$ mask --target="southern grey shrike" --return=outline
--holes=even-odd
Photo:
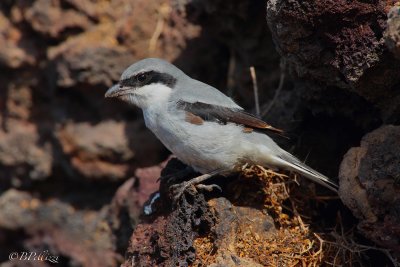
[[[216,174],[230,174],[246,163],[285,169],[294,171],[336,192],[338,186],[325,176],[307,166],[292,155],[279,147],[265,132],[268,131],[280,133],[281,131],[245,111],[230,98],[215,88],[206,84],[191,78],[175,66],[163,60],[155,58],[148,58],[133,64],[124,71],[119,82],[106,92],[105,97],[114,97],[135,105],[142,109],[146,126],[151,130],[166,147],[182,161],[203,175],[186,182],[177,187],[176,197],[180,196],[189,185],[196,185]]]

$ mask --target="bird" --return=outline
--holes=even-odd
[[[252,114],[247,112],[230,98],[217,89],[209,85],[190,77],[177,67],[163,59],[155,58],[145,58],[128,67],[122,74],[119,82],[107,90],[105,94],[105,98],[116,98],[142,109],[145,124],[168,149],[179,159],[201,175],[179,185],[175,185],[175,198],[179,198],[189,186],[201,186],[204,181],[218,174],[225,176],[236,171],[245,164],[260,165],[265,167],[293,171],[337,193],[338,186],[327,177],[308,166],[294,156],[277,145],[267,133],[282,134],[282,130],[275,128]]]

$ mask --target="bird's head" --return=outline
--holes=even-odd
[[[155,58],[148,58],[135,63],[126,69],[121,76],[120,81],[109,89],[108,90],[105,95],[106,98],[118,98],[124,101],[142,108],[147,108],[151,106],[158,105],[168,101],[169,97],[176,85],[178,80],[185,75],[183,72],[173,65],[163,60]]]

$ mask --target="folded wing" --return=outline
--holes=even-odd
[[[226,107],[198,102],[190,103],[181,100],[177,102],[177,107],[190,113],[201,118],[206,121],[214,121],[225,124],[229,122],[239,124],[244,126],[248,129],[255,129],[266,130],[280,134],[284,133],[283,131],[272,126],[262,120],[251,114],[246,112],[242,109]]]

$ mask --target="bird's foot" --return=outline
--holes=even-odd
[[[175,184],[170,187],[171,193],[172,191],[173,201],[176,203],[179,199],[189,187],[193,185],[190,181],[185,181],[179,184]]]
[[[171,192],[172,191],[174,203],[175,201],[176,203],[183,194],[189,187],[193,186],[198,189],[203,189],[208,191],[212,191],[214,189],[219,189],[221,192],[222,190],[219,186],[214,184],[212,185],[208,185],[200,184],[204,181],[218,174],[218,172],[213,172],[209,174],[205,174],[194,178],[188,181],[185,181],[179,184],[172,185],[170,188]]]

